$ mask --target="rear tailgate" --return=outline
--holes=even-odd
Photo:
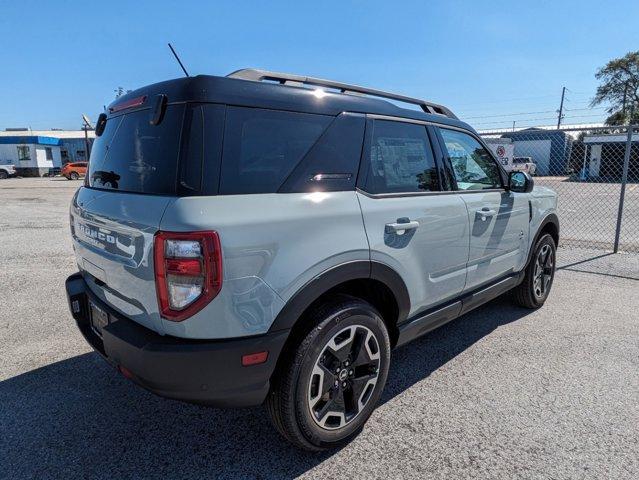
[[[153,240],[164,211],[171,201],[172,197],[105,192],[81,187],[71,207],[71,222],[75,253],[79,269],[84,272],[89,287],[100,299],[131,319],[162,334],[155,286],[153,255]]]
[[[135,108],[113,109],[118,113],[107,119],[102,132],[96,139],[92,149],[85,186],[80,188],[73,200],[70,211],[71,227],[77,262],[91,290],[103,301],[127,317],[157,332],[162,333],[156,290],[153,256],[153,242],[165,209],[178,195],[178,171],[185,106],[168,104],[161,122],[149,122],[155,113],[146,95],[139,96]]]

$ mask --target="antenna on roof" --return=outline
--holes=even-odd
[[[175,57],[180,66],[184,73],[186,77],[189,77],[189,75],[181,61],[179,57],[172,46],[171,43],[168,43],[168,45],[171,51]]]

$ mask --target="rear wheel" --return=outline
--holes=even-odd
[[[0,170],[0,179],[4,179],[8,178],[8,172],[5,170]]]
[[[525,277],[521,284],[514,291],[514,296],[517,303],[523,307],[533,309],[541,307],[548,297],[554,278],[556,258],[556,245],[551,235],[545,233],[537,242],[534,247],[533,255],[529,264],[526,269]]]
[[[285,358],[266,403],[271,420],[282,435],[297,446],[309,450],[322,450],[343,444],[359,433],[378,401],[386,381],[390,360],[390,342],[386,327],[379,313],[369,304],[361,300],[346,296],[341,296],[321,307],[308,318],[313,327],[304,337],[295,349]]]
[[[78,180],[79,178],[79,174],[76,172],[71,172],[69,175],[69,179],[72,180]]]

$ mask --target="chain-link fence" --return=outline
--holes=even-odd
[[[518,169],[529,171],[535,178],[535,184],[549,187],[558,193],[558,213],[561,225],[561,245],[639,253],[639,127],[614,127],[550,129],[546,127],[509,131],[481,132],[483,137],[507,170]]]

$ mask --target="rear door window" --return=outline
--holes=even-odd
[[[151,113],[147,109],[108,119],[104,133],[95,141],[89,165],[89,186],[101,189],[110,189],[128,192],[156,194],[175,194],[179,151],[184,108],[183,104],[168,106],[163,121],[155,126],[149,123]]]
[[[320,137],[333,118],[329,116],[242,107],[228,107],[226,119],[219,194],[230,194],[275,193],[300,161]]]
[[[426,127],[422,125],[395,121],[376,120],[373,125],[373,131],[368,155],[369,167],[364,189],[371,194],[425,192],[440,190],[438,173]]]

